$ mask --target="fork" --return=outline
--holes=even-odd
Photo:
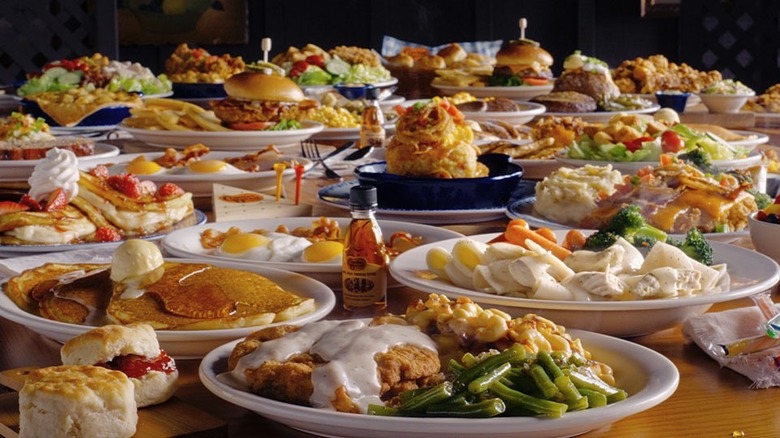
[[[316,143],[311,140],[302,140],[301,143],[301,153],[303,157],[311,159],[317,164],[322,164],[327,178],[336,179],[341,179],[341,176],[330,168],[327,165],[322,158]]]

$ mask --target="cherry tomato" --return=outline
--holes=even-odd
[[[634,152],[642,148],[642,143],[653,140],[653,137],[644,136],[643,137],[639,137],[635,139],[623,142],[627,150],[631,152]]]
[[[777,196],[774,201],[774,204],[780,204],[780,194],[778,195]]]
[[[297,77],[301,75],[308,68],[310,64],[308,62],[304,61],[299,61],[294,63],[290,71],[290,77]]]
[[[320,55],[309,55],[305,60],[307,63],[318,66],[318,67],[323,68],[325,67],[325,63],[324,58]]]
[[[662,132],[661,140],[662,150],[666,152],[676,153],[683,149],[684,143],[680,137],[676,132],[669,130]]]

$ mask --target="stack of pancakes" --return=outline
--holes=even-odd
[[[137,197],[130,197],[112,187],[104,178],[81,172],[79,183],[79,194],[62,209],[49,211],[36,211],[19,208],[8,211],[0,211],[0,244],[7,245],[52,244],[61,244],[96,241],[95,232],[100,228],[110,228],[123,238],[143,236],[162,231],[193,213],[192,193],[183,192],[164,197],[151,193],[145,193]]]
[[[5,287],[5,293],[23,310],[55,321],[96,326],[112,323],[128,324],[138,322],[146,323],[157,329],[217,329],[263,325],[278,321],[284,321],[314,311],[314,299],[301,297],[285,290],[269,279],[251,272],[200,264],[164,262],[162,276],[151,284],[141,287],[110,280],[110,264],[60,264],[50,263],[28,270],[9,280]]]

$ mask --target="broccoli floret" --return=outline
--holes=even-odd
[[[774,202],[773,198],[767,194],[759,191],[755,189],[748,189],[747,191],[754,196],[755,201],[759,210],[762,210]]]
[[[634,236],[632,244],[639,248],[650,248],[659,240],[653,237],[645,236]]]
[[[669,239],[666,242],[679,248],[688,256],[706,265],[712,265],[713,261],[713,249],[711,245],[706,239],[701,231],[695,228],[687,233],[685,240],[681,242],[677,240]]]
[[[601,230],[592,234],[586,239],[582,249],[593,251],[599,251],[607,248],[613,245],[618,239],[619,235],[615,234],[611,232]]]
[[[701,148],[696,148],[692,150],[678,155],[677,158],[687,162],[705,173],[717,173],[716,169],[713,168],[709,154]]]
[[[647,238],[654,239],[658,241],[665,241],[667,237],[667,233],[648,224],[641,212],[641,208],[635,205],[631,205],[621,209],[616,215],[611,218],[604,230],[623,237],[630,243],[634,244],[635,238],[640,237],[641,243],[647,243]]]

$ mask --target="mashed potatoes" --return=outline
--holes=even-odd
[[[418,104],[411,107],[399,119],[395,135],[386,148],[387,173],[408,176],[442,178],[470,178],[487,176],[488,170],[486,166],[477,162],[478,148],[472,144],[473,132],[466,123],[462,114],[447,101],[436,98],[427,104]]]
[[[562,168],[552,173],[541,182],[536,185],[536,200],[534,209],[537,214],[546,218],[562,224],[577,225],[596,208],[596,202],[602,197],[611,195],[615,190],[614,185],[624,182],[620,172],[612,169],[612,165],[600,166],[587,165],[576,169]]]

